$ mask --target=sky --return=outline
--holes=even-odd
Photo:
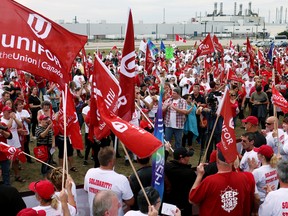
[[[53,20],[63,20],[70,23],[77,17],[77,21],[81,23],[98,23],[105,19],[107,23],[126,23],[128,14],[128,9],[131,8],[133,15],[134,23],[139,23],[139,21],[143,21],[145,23],[162,23],[163,21],[164,7],[165,9],[165,23],[182,23],[187,22],[197,15],[198,16],[212,13],[214,9],[214,2],[218,2],[218,12],[220,7],[220,2],[223,2],[223,10],[224,14],[231,15],[234,13],[234,1],[228,0],[217,1],[211,0],[129,0],[15,0],[19,3]],[[285,11],[288,6],[288,0],[252,0],[252,11],[264,17],[267,23],[269,19],[269,10],[270,12],[270,22],[275,21],[276,17],[276,8],[282,6],[283,6],[283,21],[285,18]],[[248,7],[249,0],[237,0],[237,14],[239,10],[239,4],[243,4],[243,13]]]

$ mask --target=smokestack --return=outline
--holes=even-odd
[[[280,9],[280,14],[279,18],[280,20],[279,21],[281,25],[282,23],[283,16],[282,18],[283,12],[283,6],[281,6]]]
[[[287,7],[285,10],[285,25],[287,22]]]
[[[219,14],[222,15],[223,15],[223,2],[220,2],[220,9]]]
[[[237,2],[234,2],[234,16],[236,16],[237,12]]]
[[[214,3],[214,8],[213,15],[217,15],[217,2]]]
[[[239,11],[238,16],[242,16],[242,11],[243,13],[242,8],[243,10],[243,5],[241,3],[239,6]]]
[[[249,16],[251,14],[252,10],[252,3],[250,1],[248,4],[248,10]]]
[[[275,23],[278,23],[278,8],[276,8],[276,18]]]

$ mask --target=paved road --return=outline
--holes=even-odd
[[[123,48],[124,42],[116,41],[101,41],[101,42],[94,43],[96,42],[89,42],[88,45],[85,46],[86,49],[110,49],[114,46],[116,46],[119,48]],[[172,41],[166,41],[166,40],[162,42],[164,42],[165,46],[174,44],[177,46],[194,46],[195,42],[195,40],[187,40],[187,43]],[[234,45],[239,44],[240,46],[243,45],[244,42],[246,42],[246,39],[232,39]],[[229,43],[230,39],[223,39],[219,41],[224,47],[229,45]],[[140,41],[135,41],[135,47],[138,48],[140,43]],[[156,42],[152,42],[158,47],[160,47],[160,41]],[[197,43],[199,44],[200,41],[198,39]]]

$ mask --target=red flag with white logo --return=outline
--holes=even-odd
[[[186,43],[186,40],[178,35],[177,33],[175,36],[175,40],[178,41],[185,43]]]
[[[272,86],[272,99],[271,99],[273,104],[279,107],[285,114],[288,113],[288,103],[281,93],[274,87],[276,86]]]
[[[233,119],[232,112],[232,111],[229,93],[229,89],[226,87],[223,98],[222,99],[219,105],[217,112],[217,114],[222,116],[223,117],[223,121],[221,137],[221,141],[219,144],[220,149],[227,163],[231,163],[231,162],[235,161],[236,158],[238,154],[236,144],[236,138]]]
[[[213,38],[213,42],[216,50],[222,54],[223,52],[224,54],[224,50],[216,35],[214,35]]]
[[[258,60],[260,63],[261,64],[265,64],[267,67],[269,65],[267,61],[264,57],[262,52],[258,49]]]
[[[162,142],[155,137],[150,133],[141,128],[140,128],[125,121],[108,110],[102,97],[97,96],[97,104],[101,117],[112,131],[126,147],[130,150],[140,158],[150,157],[156,150],[162,146]]]
[[[197,57],[204,55],[210,54],[214,52],[215,52],[215,50],[213,42],[211,38],[210,34],[208,34],[205,39],[201,42],[197,49],[196,53],[193,58],[192,62],[194,62]]]
[[[80,50],[85,44],[87,40],[87,36],[78,35],[70,32],[51,20],[33,11],[14,1],[8,0],[2,0],[0,10],[1,17],[0,28],[0,34],[1,40],[0,49],[1,57],[0,66],[15,68],[24,70],[31,73],[41,76],[47,79],[60,84],[64,89],[64,84],[69,82],[71,78],[69,73],[73,62]]]
[[[145,69],[149,75],[152,73],[152,69],[154,65],[152,55],[148,45],[146,44],[145,60]]]
[[[94,75],[92,86],[91,92],[92,91],[91,97],[90,112],[90,118],[89,127],[94,130],[94,134],[98,140],[107,137],[110,133],[110,129],[103,120],[99,113],[99,103],[97,102],[98,96],[102,97],[108,110],[116,115],[118,114],[118,106],[121,106],[121,104],[125,104],[125,101],[118,101],[119,96],[121,93],[121,89],[118,81],[96,54],[94,65],[94,70],[93,77]],[[91,138],[91,131],[90,136]],[[95,103],[95,105],[92,104]]]
[[[135,56],[134,33],[132,13],[130,9],[129,13],[128,22],[126,32],[126,36],[124,44],[122,57],[120,69],[120,79],[119,83],[122,90],[119,100],[123,102],[119,108],[118,112],[118,116],[126,121],[130,121],[135,110]]]
[[[20,150],[12,146],[10,146],[2,142],[0,142],[0,152],[2,152],[7,158],[7,159],[15,161],[17,159],[18,159],[23,163],[27,162],[26,161],[26,157],[24,153]]]

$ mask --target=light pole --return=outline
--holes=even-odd
[[[186,21],[183,21],[183,27],[184,33],[183,38],[186,39]]]

